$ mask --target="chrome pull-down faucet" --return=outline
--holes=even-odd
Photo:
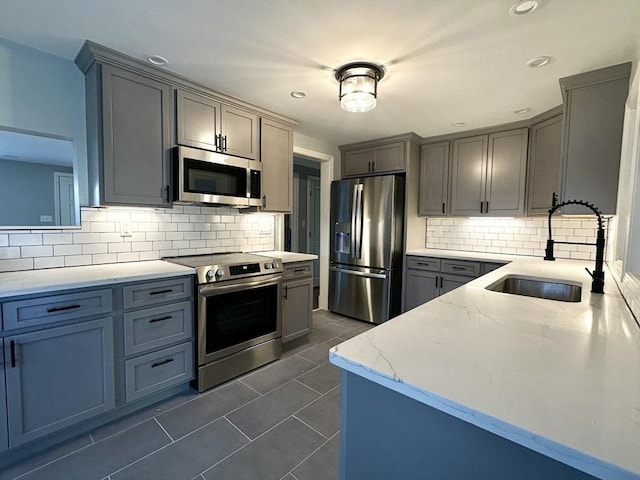
[[[557,197],[554,192],[552,202],[552,206],[548,211],[548,238],[546,247],[544,260],[555,261],[554,252],[554,243],[564,244],[585,245],[596,245],[596,253],[595,268],[593,272],[586,269],[589,274],[592,278],[592,284],[591,293],[604,294],[604,269],[603,271],[604,260],[605,238],[603,221],[601,213],[594,205],[581,200],[573,200],[557,203]],[[598,226],[596,243],[571,242],[561,241],[555,241],[552,239],[551,218],[554,212],[566,205],[580,205],[588,208],[597,216]]]

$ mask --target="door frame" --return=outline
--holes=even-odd
[[[309,200],[311,197],[312,189],[312,185],[317,185],[320,192],[320,200],[321,198],[321,177],[313,175],[308,175],[306,183],[307,188],[306,217],[307,233],[306,238],[306,252],[312,252],[312,242],[309,232],[316,230],[311,228],[311,218],[314,217],[313,212],[314,205]],[[313,286],[318,288],[319,284],[320,273],[318,268],[318,272],[314,270],[313,281]],[[314,261],[314,264],[319,266],[319,261]],[[317,223],[321,226],[320,218]],[[320,238],[320,233],[318,230],[318,235]],[[321,240],[319,237],[319,244]]]

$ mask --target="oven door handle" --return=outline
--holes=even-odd
[[[277,275],[275,276],[270,276],[269,279],[261,279],[248,282],[238,282],[240,283],[229,282],[232,284],[209,284],[200,286],[199,290],[199,294],[203,296],[212,296],[244,290],[259,288],[272,285],[277,285],[281,283],[281,275]]]

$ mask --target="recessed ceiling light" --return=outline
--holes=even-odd
[[[528,67],[533,68],[537,68],[545,66],[552,62],[553,58],[549,56],[540,56],[529,60],[526,64]]]
[[[452,123],[451,126],[456,127],[461,127],[465,125],[465,123],[463,122],[454,122],[456,123]]]
[[[514,113],[519,114],[524,114],[528,113],[531,109],[527,107],[523,107],[525,108],[520,108],[515,110]]]
[[[148,62],[156,66],[166,66],[169,64],[168,60],[164,57],[157,55],[151,55],[147,57]]]
[[[520,16],[528,14],[533,12],[540,7],[540,2],[536,0],[521,0],[512,5],[508,13],[513,16]]]
[[[291,97],[295,98],[296,99],[301,99],[306,97],[307,95],[308,94],[304,91],[299,90],[295,90],[290,92]]]

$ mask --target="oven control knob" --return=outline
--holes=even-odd
[[[211,269],[206,272],[206,276],[207,280],[211,280],[213,278],[214,274],[213,269],[212,271]]]
[[[224,270],[220,268],[218,268],[215,273],[215,277],[218,279],[222,277],[224,274]]]

